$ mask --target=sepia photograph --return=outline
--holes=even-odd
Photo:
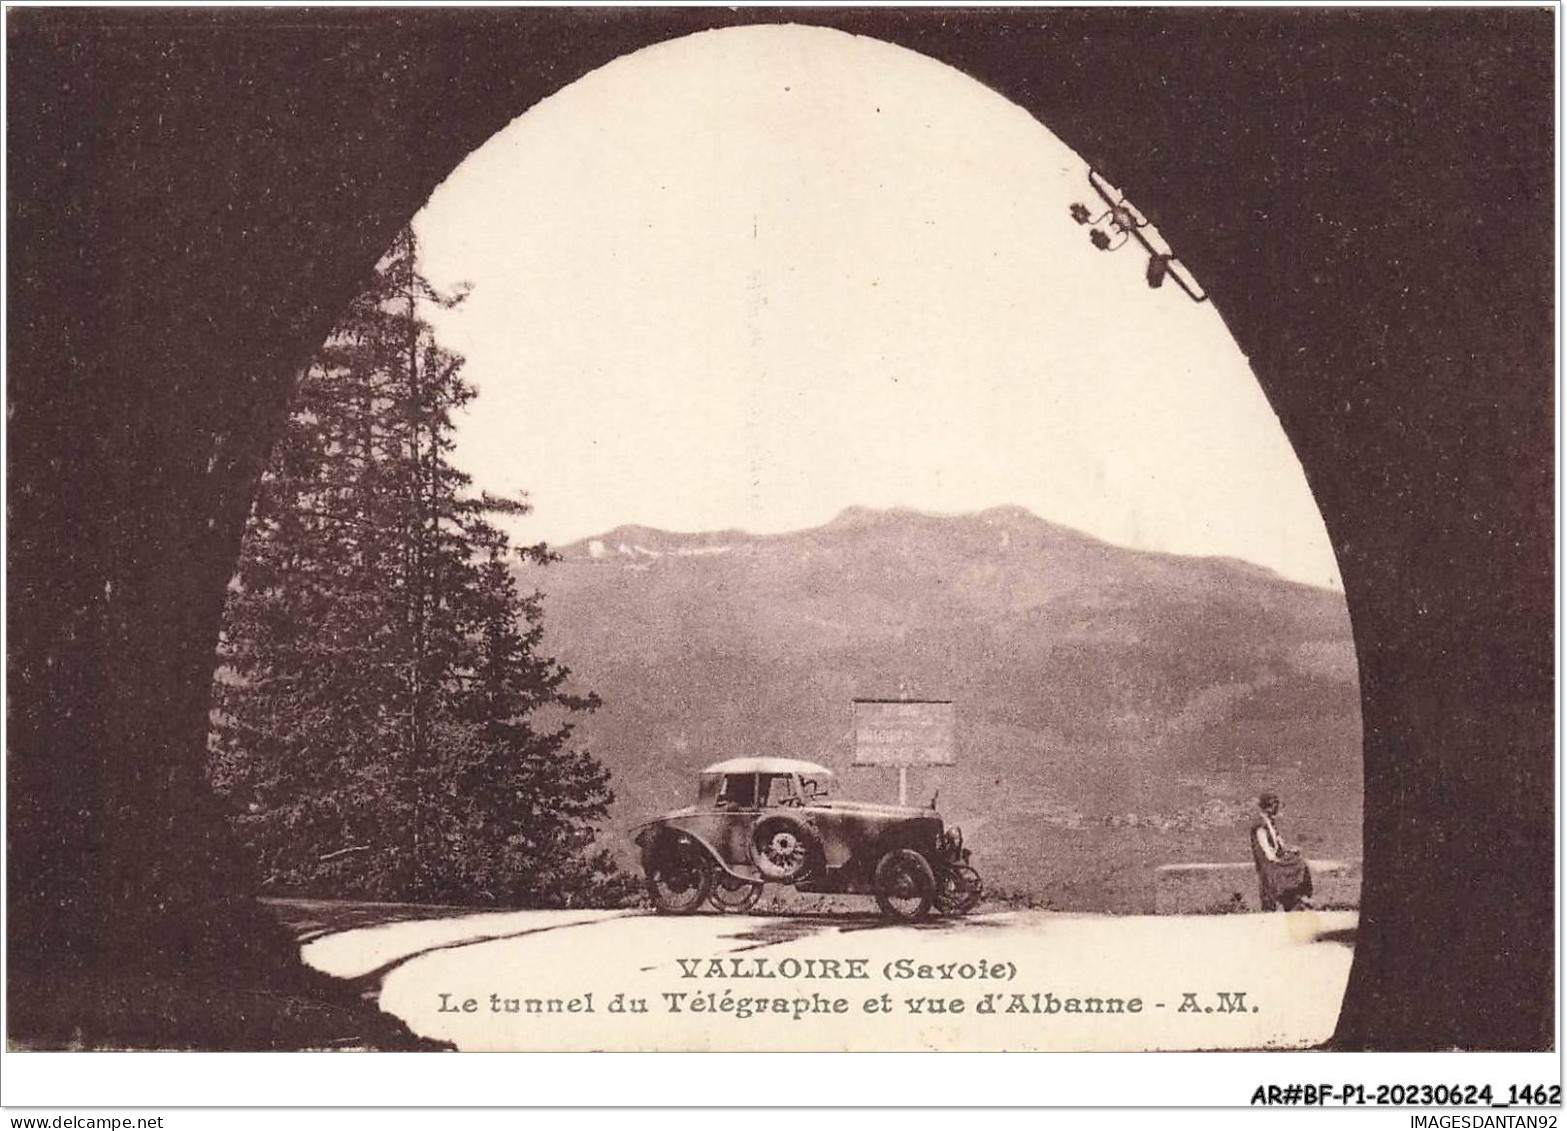
[[[1329,1107],[1559,1107],[1556,708],[1556,9],[1540,7],[903,7],[151,8],[7,7],[6,1071],[44,1073],[5,1105],[48,1106],[46,1079],[90,1052],[468,1053],[1324,1053]],[[1538,1053],[1518,1071],[1439,1067],[1415,1079],[1349,1073],[1349,1053]],[[1302,1100],[1257,1069],[1207,1103],[1269,1108]]]

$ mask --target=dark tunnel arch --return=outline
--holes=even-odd
[[[332,13],[33,11],[11,13],[10,668],[10,978],[25,977],[66,956],[81,970],[193,960],[232,935],[246,901],[200,777],[206,705],[221,600],[254,483],[297,372],[396,232],[465,156],[540,99],[627,51],[710,27],[759,22],[814,23],[872,36],[948,63],[1023,107],[1148,211],[1219,305],[1297,452],[1339,558],[1360,660],[1365,741],[1365,879],[1360,937],[1335,1043],[1344,1048],[1546,1048],[1553,1042],[1552,430],[1552,18],[1546,11],[1036,11],[678,9]],[[257,977],[288,957],[255,943]],[[184,928],[139,907],[186,907]]]

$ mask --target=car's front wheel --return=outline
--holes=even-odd
[[[650,895],[657,910],[667,914],[689,914],[700,908],[711,892],[714,882],[712,865],[705,851],[693,841],[681,840],[664,846],[648,863],[646,873]]]
[[[874,873],[874,890],[878,905],[884,914],[903,920],[916,920],[928,913],[936,894],[937,886],[932,869],[923,855],[913,849],[903,848],[889,851],[877,863]]]

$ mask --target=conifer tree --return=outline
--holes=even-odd
[[[367,898],[558,904],[617,898],[630,888],[592,840],[612,798],[606,769],[571,744],[573,715],[597,707],[597,697],[567,691],[568,670],[542,653],[542,599],[519,592],[509,559],[551,560],[543,544],[514,551],[492,517],[527,512],[525,500],[472,492],[470,478],[451,465],[453,414],[476,396],[461,374],[462,359],[439,345],[420,310],[461,300],[437,293],[419,274],[414,234],[405,229],[302,378],[288,426],[262,479],[227,606],[215,700],[212,779],[235,806],[237,825],[270,887]]]

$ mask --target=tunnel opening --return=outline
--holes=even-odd
[[[420,212],[311,369],[263,483],[265,521],[252,520],[240,576],[275,591],[291,583],[266,567],[292,502],[310,514],[292,552],[325,555],[377,505],[359,460],[388,491],[403,492],[405,454],[471,473],[474,493],[527,486],[534,510],[496,517],[518,546],[548,541],[562,560],[516,562],[515,584],[543,591],[544,649],[605,702],[573,723],[617,793],[600,838],[626,873],[641,869],[628,831],[654,813],[683,806],[700,766],[743,754],[803,757],[837,769],[850,796],[884,800],[889,775],[859,764],[847,708],[864,697],[939,698],[957,704],[956,764],[910,771],[916,792],[939,795],[984,862],[992,906],[1107,913],[1226,913],[1259,903],[1247,845],[1259,792],[1282,791],[1301,847],[1322,868],[1320,906],[1357,906],[1360,820],[1358,667],[1334,555],[1296,457],[1224,322],[1148,216],[1020,108],[959,72],[897,47],[824,29],[766,26],[706,33],[634,53],[563,88],[467,156]],[[628,888],[556,891],[455,876],[421,887],[408,874],[441,871],[417,846],[418,800],[363,792],[349,821],[330,786],[298,784],[330,814],[318,828],[254,783],[312,755],[270,735],[303,733],[264,691],[219,680],[219,691],[250,716],[249,733],[225,725],[222,780],[276,894],[505,902],[622,899]],[[472,808],[472,771],[416,726],[364,765],[428,764],[429,808]],[[227,656],[255,643],[254,612],[231,594]],[[380,435],[432,396],[428,438]],[[448,658],[426,682],[459,689],[479,660]],[[368,570],[382,592],[410,592],[412,573]],[[347,728],[343,745],[382,743],[363,727]],[[449,374],[478,393],[430,393]],[[400,681],[382,699],[414,702],[418,692]],[[346,445],[316,434],[364,433]],[[768,908],[798,904],[781,888]]]

